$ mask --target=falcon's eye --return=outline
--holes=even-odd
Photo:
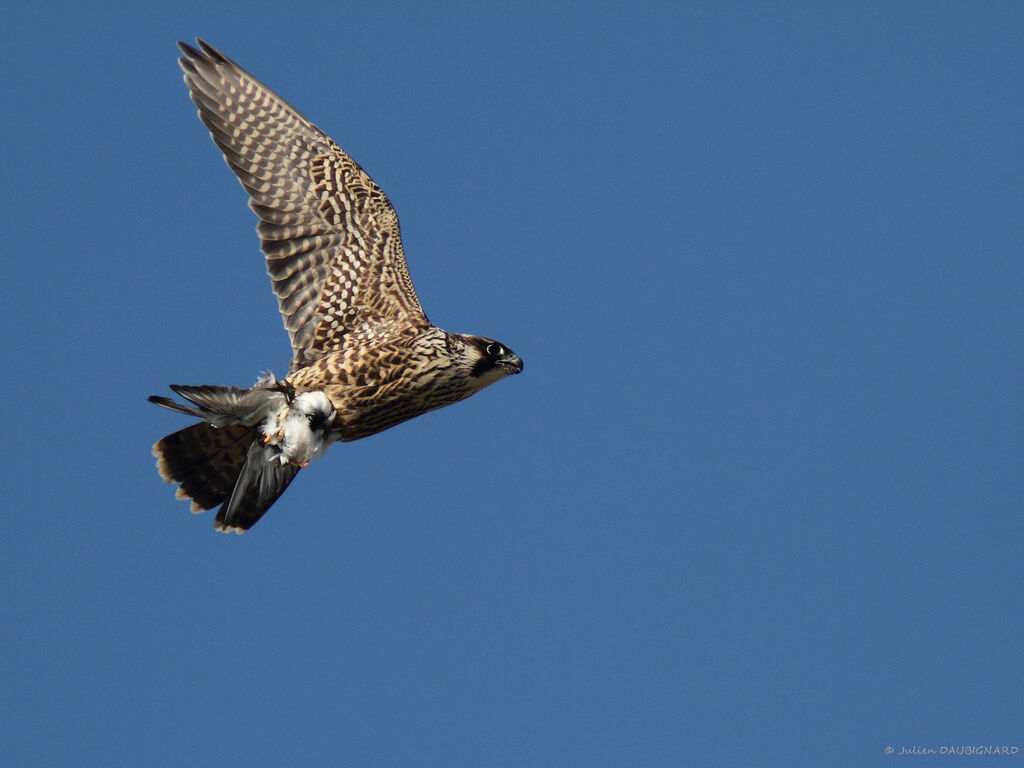
[[[499,344],[495,343],[491,343],[486,346],[485,351],[489,356],[494,357],[498,357],[504,354],[504,348]]]

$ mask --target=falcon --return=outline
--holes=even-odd
[[[196,47],[179,42],[184,79],[201,120],[249,196],[249,205],[259,218],[257,233],[293,352],[286,378],[263,375],[253,387],[171,385],[185,403],[154,395],[150,402],[202,420],[161,439],[152,448],[163,481],[178,485],[176,497],[190,500],[193,513],[216,508],[215,529],[242,533],[255,524],[301,471],[336,441],[351,441],[370,436],[426,412],[463,400],[502,378],[523,371],[523,362],[507,347],[491,338],[447,332],[431,324],[422,310],[406,266],[397,216],[387,197],[360,166],[320,129],[234,62],[201,39]]]

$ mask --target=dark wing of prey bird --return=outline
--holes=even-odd
[[[464,399],[507,375],[519,373],[524,364],[510,349],[493,339],[444,331],[427,321],[406,268],[398,220],[389,200],[363,169],[323,132],[243,69],[200,39],[197,48],[179,42],[184,78],[200,118],[250,197],[267,269],[292,346],[292,361],[284,380],[267,375],[250,388],[222,386],[171,386],[187,403],[153,395],[151,402],[202,420],[161,439],[152,447],[162,479],[178,485],[177,498],[190,499],[194,513],[220,506],[215,519],[216,530],[244,532],[258,521],[303,467],[337,441],[349,441],[372,435],[418,415]]]

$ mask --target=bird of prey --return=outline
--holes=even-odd
[[[234,62],[201,39],[197,48],[179,42],[184,79],[200,117],[249,196],[267,268],[293,349],[287,377],[262,376],[251,388],[220,386],[170,386],[187,404],[154,395],[150,402],[203,420],[161,439],[152,447],[161,477],[178,486],[176,497],[190,500],[194,513],[218,507],[215,529],[242,533],[256,523],[306,465],[335,442],[361,439],[419,415],[466,398],[507,375],[521,373],[524,364],[508,347],[490,338],[447,332],[431,324],[422,310],[406,267],[397,216],[387,197],[364,170],[327,135]]]

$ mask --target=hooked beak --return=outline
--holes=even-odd
[[[497,364],[509,369],[508,373],[511,375],[521,373],[524,367],[523,362],[518,356],[510,352],[507,355],[496,361]]]

